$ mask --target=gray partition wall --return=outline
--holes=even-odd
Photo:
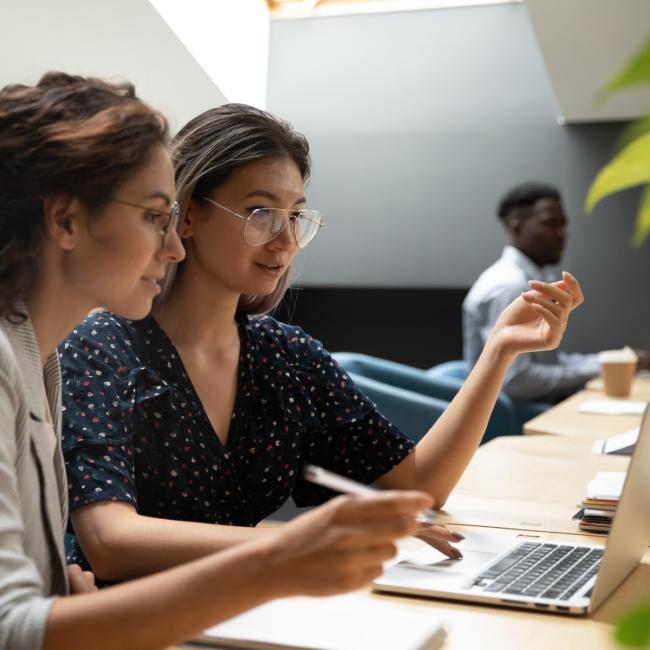
[[[575,316],[566,337],[566,349],[585,351],[627,344],[650,348],[650,304],[646,279],[650,276],[650,243],[638,251],[629,247],[638,195],[633,191],[607,200],[588,218],[582,208],[585,192],[596,171],[609,157],[622,124],[557,125],[552,91],[523,4],[489,6],[277,21],[271,25],[268,107],[307,134],[312,147],[313,173],[308,192],[309,204],[324,211],[327,224],[312,247],[302,255],[298,284],[303,288],[294,306],[294,321],[308,325],[331,348],[361,349],[364,332],[350,333],[349,323],[370,309],[377,317],[366,350],[425,366],[460,354],[458,305],[476,276],[499,256],[504,233],[494,215],[494,205],[505,188],[523,180],[541,180],[560,186],[571,223],[564,265],[581,279],[589,301]],[[411,304],[393,301],[403,288],[410,288]],[[344,296],[343,305],[356,305],[358,312],[337,310],[337,296]]]

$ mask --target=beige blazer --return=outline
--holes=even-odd
[[[0,317],[0,647],[4,650],[37,650],[41,648],[46,621],[54,596],[68,593],[63,541],[67,512],[67,490],[64,465],[60,445],[61,410],[60,399],[61,381],[57,355],[53,354],[42,369],[37,344],[30,321],[16,325]],[[54,432],[48,421],[45,404],[49,404]]]

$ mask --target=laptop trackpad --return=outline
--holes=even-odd
[[[440,585],[442,580],[451,584],[464,583],[472,576],[477,574],[497,557],[496,553],[469,551],[464,554],[462,559],[458,560],[454,560],[444,557],[440,560],[429,563],[413,562],[407,560],[400,562],[399,567],[412,569],[428,573],[436,576],[436,584]]]
[[[467,579],[479,573],[501,554],[516,545],[517,541],[513,536],[489,535],[472,533],[465,540],[456,546],[463,554],[463,558],[459,560],[451,560],[435,549],[427,545],[419,545],[417,549],[412,546],[408,551],[400,554],[398,567],[405,569],[411,569],[435,577],[435,582],[437,586],[444,584],[457,586],[466,583]]]

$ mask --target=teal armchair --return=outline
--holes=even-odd
[[[359,376],[443,401],[448,403],[455,397],[467,374],[467,368],[463,361],[449,362],[428,370],[424,370],[392,361],[359,353],[339,352],[332,355],[342,365],[345,370]],[[491,415],[482,443],[486,442],[499,435],[513,435],[521,433],[521,425],[512,402],[506,394],[500,394]]]
[[[350,377],[364,394],[376,405],[378,410],[386,417],[399,429],[406,434],[415,442],[419,441],[448,406],[448,402],[431,396],[379,381],[367,376],[354,372],[343,366]]]
[[[502,392],[499,397],[497,407],[511,409],[514,419],[515,433],[522,433],[524,423],[549,409],[551,405],[539,402],[532,402],[512,400],[509,396]],[[454,381],[459,389],[469,372],[468,363],[460,361],[452,361],[440,364],[425,371],[428,376],[438,380],[443,379]]]

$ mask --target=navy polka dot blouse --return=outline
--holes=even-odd
[[[215,433],[172,342],[152,317],[133,322],[102,311],[91,315],[70,334],[59,349],[64,384],[63,397],[63,444],[69,483],[69,502],[72,510],[94,502],[112,500],[130,503],[143,515],[187,521],[253,526],[279,508],[291,495],[299,506],[320,504],[332,496],[331,492],[301,479],[301,465],[311,462],[365,483],[373,482],[406,457],[414,444],[382,416],[320,344],[300,328],[278,322],[271,317],[237,316],[241,347],[236,400],[225,448]]]

